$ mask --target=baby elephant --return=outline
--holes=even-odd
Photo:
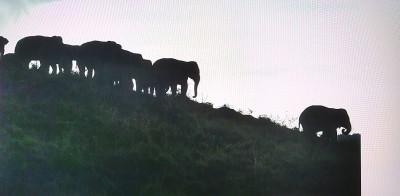
[[[337,135],[336,128],[343,128],[346,130],[342,130],[342,134],[347,135],[351,132],[351,125],[347,111],[344,109],[336,109],[318,105],[314,105],[306,108],[301,114],[299,118],[299,129],[301,124],[303,128],[303,132],[311,139],[315,139],[317,132],[322,131],[322,138],[328,141],[335,142],[337,141]]]

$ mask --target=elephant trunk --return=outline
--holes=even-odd
[[[350,123],[349,126],[344,129],[346,130],[342,130],[342,134],[347,135],[349,135],[350,131],[351,133],[351,128],[352,130]]]
[[[194,95],[193,98],[196,98],[198,93],[198,87],[200,80],[200,76],[197,76],[199,77],[195,79],[194,91]]]

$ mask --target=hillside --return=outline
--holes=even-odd
[[[215,109],[208,103],[198,103],[188,99],[168,97],[158,98],[137,93],[127,93],[116,88],[100,86],[91,80],[74,76],[68,77],[64,75],[42,75],[30,70],[2,65],[0,72],[0,195],[356,195],[359,190],[359,143],[352,140],[336,145],[308,142],[298,130],[289,129],[277,124],[266,118],[257,118],[239,113],[227,107]]]

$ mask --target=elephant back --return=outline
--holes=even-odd
[[[61,37],[57,36],[50,37],[42,36],[30,36],[22,39],[17,42],[15,49],[15,54],[20,58],[24,60],[45,60],[50,59],[55,57],[61,52],[63,46],[63,42]]]
[[[177,77],[186,75],[183,68],[184,66],[187,62],[179,60],[172,58],[163,58],[156,61],[153,66],[156,71],[158,79],[161,80],[172,80],[177,79]]]
[[[104,66],[105,64],[109,64],[113,62],[117,55],[121,50],[122,49],[121,45],[111,41],[106,42],[100,41],[92,41],[84,43],[80,47],[78,57],[78,62],[80,62],[91,68],[95,67],[100,68],[100,66]]]

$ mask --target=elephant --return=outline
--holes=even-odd
[[[194,94],[193,98],[197,97],[197,93],[198,87],[200,80],[200,71],[197,62],[191,61],[187,62],[171,58],[163,58],[156,61],[153,66],[155,71],[156,77],[156,92],[157,96],[161,96],[165,95],[170,86],[174,97],[177,93],[177,85],[180,84],[181,86],[181,95],[186,97],[187,89],[187,79],[190,78],[195,82],[194,89]]]
[[[48,37],[44,36],[30,36],[22,39],[17,42],[15,49],[15,53],[22,62],[21,62],[25,67],[32,60],[39,60],[41,64],[40,70],[44,72],[48,71],[49,66],[53,65],[54,66],[60,62],[60,54],[62,54],[63,45],[63,41],[61,37],[57,36]]]
[[[116,57],[112,63],[112,65],[108,67],[109,73],[111,77],[110,80],[114,82],[118,82],[117,86],[119,86],[123,89],[131,91],[133,90],[133,87],[132,78],[136,78],[136,82],[138,85],[138,77],[141,77],[142,73],[142,65],[143,59],[141,55],[139,54],[133,53],[129,51],[121,49],[119,53],[116,54]]]
[[[0,36],[0,60],[2,59],[5,51],[5,48],[4,48],[7,43],[8,45],[9,40],[8,42],[8,39],[4,38],[5,37]]]
[[[301,114],[299,118],[299,127],[302,126],[304,134],[311,139],[315,139],[317,132],[322,131],[323,133],[322,138],[328,141],[337,141],[337,133],[336,128],[344,128],[345,130],[342,129],[342,134],[347,135],[351,132],[351,125],[348,113],[345,109],[339,109],[329,108],[324,106],[318,105],[313,105],[306,108]]]
[[[59,66],[60,72],[63,72],[69,75],[72,73],[72,61],[77,59],[78,57],[80,47],[81,46],[64,44],[59,54]]]
[[[88,70],[88,75],[92,74],[93,71],[95,71],[95,77],[100,80],[106,80],[100,78],[107,74],[107,70],[106,65],[115,62],[117,55],[122,49],[121,45],[117,44],[116,42],[110,41],[105,42],[103,41],[92,41],[82,44],[79,48],[79,50],[76,61],[77,60],[81,76],[85,73],[85,65]]]
[[[141,64],[138,71],[138,74],[134,77],[136,82],[136,91],[138,92],[142,92],[142,90],[144,94],[148,94],[153,95],[155,90],[155,75],[151,60],[144,59]]]

